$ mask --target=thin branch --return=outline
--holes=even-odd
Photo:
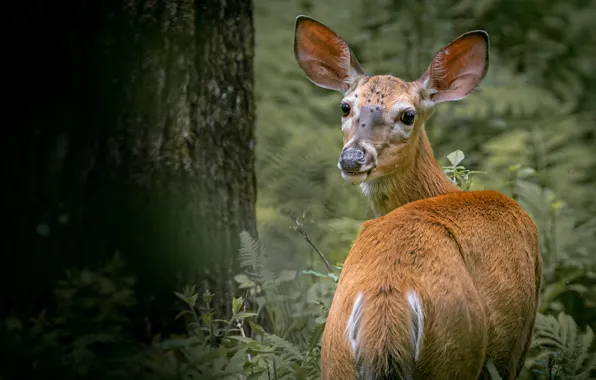
[[[326,258],[323,254],[315,245],[310,239],[303,225],[294,215],[290,215],[290,218],[294,221],[295,225],[293,229],[301,234],[308,244],[312,245],[311,246],[317,253],[323,261],[327,268],[329,272],[333,272],[333,270],[331,266]]]
[[[244,330],[243,325],[243,321],[239,320],[237,320],[237,324],[242,336],[245,338],[247,337]],[[246,312],[246,308],[248,301],[248,296],[243,303],[243,311]],[[251,361],[252,359],[252,357],[250,353],[247,353],[248,360]],[[253,332],[252,330],[254,329],[251,329],[251,340],[253,337],[254,330]]]

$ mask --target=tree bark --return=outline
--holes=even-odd
[[[244,229],[256,235],[255,216],[256,184],[254,168],[253,29],[251,0],[131,0],[127,1],[100,1],[28,2],[16,19],[15,34],[32,35],[33,40],[17,42],[13,48],[13,110],[21,118],[12,135],[2,139],[3,164],[12,195],[4,198],[7,219],[13,221],[2,244],[8,255],[5,268],[21,276],[17,281],[2,275],[3,306],[30,313],[40,311],[50,294],[50,281],[58,278],[64,266],[95,267],[119,252],[138,279],[139,298],[145,315],[161,316],[152,324],[161,323],[163,305],[176,306],[171,292],[189,283],[216,293],[219,311],[230,314],[230,297],[235,291],[231,276],[237,271],[238,234]]]

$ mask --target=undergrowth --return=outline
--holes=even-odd
[[[321,342],[328,312],[342,269],[341,263],[329,263],[311,239],[302,220],[293,217],[292,229],[304,238],[306,247],[315,250],[321,259],[321,265],[314,269],[273,271],[268,266],[266,247],[247,233],[242,232],[239,259],[242,271],[233,278],[244,296],[226,300],[232,304],[233,316],[226,318],[216,314],[212,305],[217,295],[190,285],[173,294],[172,301],[178,300],[182,306],[178,318],[184,318],[187,331],[175,336],[162,337],[157,335],[149,345],[133,341],[123,329],[126,321],[123,311],[135,305],[134,280],[126,275],[124,264],[117,256],[105,267],[95,272],[87,270],[68,270],[64,279],[55,284],[54,293],[58,307],[50,313],[44,311],[30,321],[6,318],[1,331],[17,348],[29,350],[34,364],[42,373],[66,378],[219,379],[319,379]],[[589,379],[595,377],[596,363],[593,332],[589,325],[579,327],[574,317],[565,312],[574,296],[587,300],[587,309],[595,308],[594,274],[595,262],[587,259],[584,247],[590,246],[592,235],[569,221],[566,206],[549,191],[532,182],[533,170],[512,166],[507,189],[535,220],[539,228],[545,268],[540,311],[537,316],[533,343],[521,379]],[[466,190],[474,188],[473,173],[460,164],[466,158],[460,150],[449,155],[450,166],[443,169],[453,181]],[[486,364],[493,379],[500,378],[490,359]],[[270,327],[264,328],[261,320],[268,320]],[[34,342],[25,348],[27,342]]]

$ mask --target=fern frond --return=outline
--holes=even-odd
[[[555,361],[554,365],[558,367],[558,371],[563,379],[566,376],[575,379],[587,379],[591,371],[595,370],[596,360],[594,360],[594,355],[590,351],[594,338],[594,334],[591,328],[587,325],[585,333],[579,333],[577,325],[573,317],[562,312],[556,317],[539,313],[536,318],[535,333],[533,343],[533,349],[539,349],[539,354],[529,360],[536,362],[550,362]]]
[[[284,359],[294,361],[302,361],[304,358],[299,348],[293,345],[293,344],[278,336],[273,334],[267,334],[264,339],[276,349],[281,349],[282,354],[281,354]]]
[[[260,248],[258,242],[246,231],[242,231],[240,234],[240,247],[238,256],[239,262],[241,267],[253,270],[257,267]]]

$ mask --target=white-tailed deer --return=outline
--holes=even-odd
[[[542,266],[536,225],[515,201],[495,191],[461,191],[443,173],[434,156],[423,125],[439,103],[463,99],[480,84],[488,70],[488,35],[481,30],[463,34],[435,54],[428,68],[419,79],[410,82],[388,75],[368,76],[362,69],[345,41],[329,28],[310,18],[299,15],[296,22],[294,53],[300,67],[315,85],[342,92],[341,118],[344,141],[338,164],[344,178],[361,186],[378,218],[365,222],[346,259],[324,332],[321,363],[322,379],[453,379],[461,380],[489,378],[484,364],[491,357],[503,379],[515,379],[521,370],[530,344],[539,300]]]

